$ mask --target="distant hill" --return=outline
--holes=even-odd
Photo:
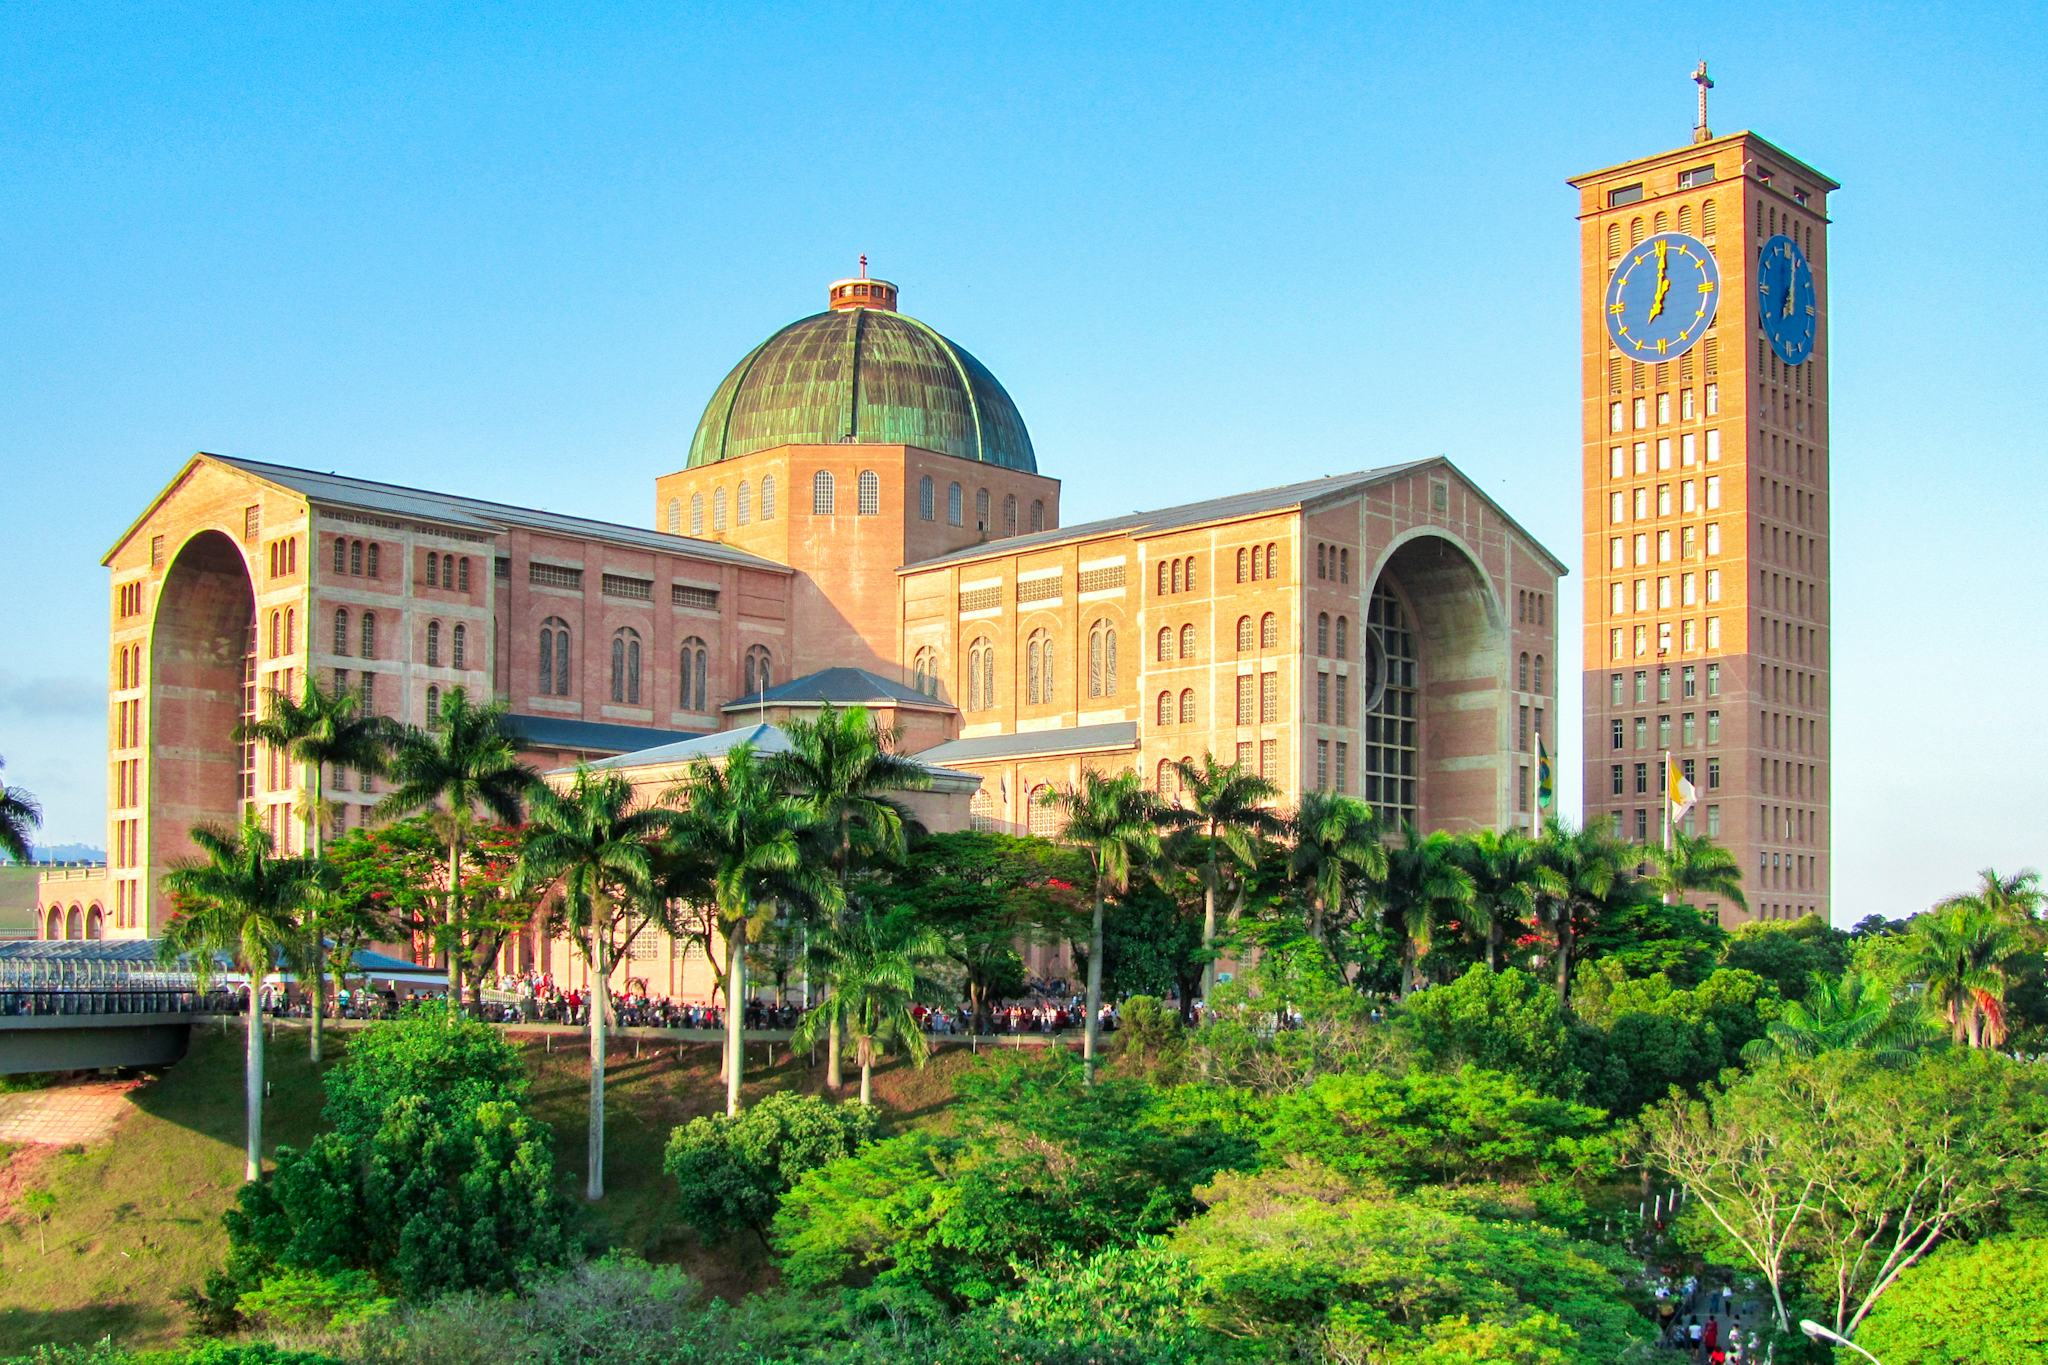
[[[30,849],[35,863],[64,863],[69,862],[104,863],[107,858],[105,849],[81,843],[48,844],[34,843]]]

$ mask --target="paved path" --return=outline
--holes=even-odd
[[[91,1143],[104,1139],[129,1107],[127,1093],[129,1085],[74,1085],[0,1096],[0,1143],[65,1145]]]

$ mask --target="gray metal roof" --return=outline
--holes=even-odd
[[[773,724],[759,723],[600,760],[586,765],[593,769],[625,769],[719,758],[743,744],[750,745],[756,754],[771,756],[790,752],[792,745],[787,732]],[[971,774],[955,772],[932,762],[927,754],[910,756],[936,779],[957,779],[960,783],[979,785],[979,779]]]
[[[482,500],[235,457],[208,454],[209,458],[294,490],[319,503],[423,519],[492,533],[512,527],[595,540],[660,553],[686,555],[783,573],[793,572],[787,566],[716,542],[671,535],[657,531]]]
[[[694,733],[621,724],[589,721],[564,717],[513,713],[506,717],[507,727],[515,737],[537,747],[551,747],[616,754],[694,738]]]
[[[925,764],[945,764],[1134,747],[1137,741],[1137,723],[1128,721],[1055,729],[955,739],[911,756]]]
[[[864,669],[852,667],[834,667],[808,674],[770,688],[764,693],[750,694],[726,704],[723,709],[729,712],[767,705],[821,705],[825,703],[841,706],[878,702],[950,710],[949,706],[928,695]]]

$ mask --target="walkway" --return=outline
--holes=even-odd
[[[127,1092],[134,1087],[129,1083],[59,1085],[47,1089],[0,1095],[0,1143],[62,1146],[94,1143],[106,1137],[129,1107]]]

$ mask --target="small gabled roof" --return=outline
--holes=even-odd
[[[514,713],[506,716],[507,729],[518,739],[534,746],[618,753],[699,737],[692,732],[583,720],[569,717]]]
[[[653,530],[336,474],[200,451],[115,542],[118,549],[199,461],[211,461],[304,496],[317,505],[366,511],[490,533],[516,528],[603,542],[628,548],[694,557],[785,574],[794,572],[788,566],[717,542],[666,534]]]
[[[919,762],[944,764],[1133,748],[1137,743],[1137,723],[1128,721],[964,738],[949,741],[911,756]]]
[[[1476,494],[1562,575],[1567,567],[1446,457],[1435,457],[1290,484],[983,542],[967,548],[905,565],[898,573],[912,573],[933,567],[1114,534],[1157,534],[1205,524],[1297,508],[1308,508],[1355,493],[1359,490],[1433,467],[1445,468]]]
[[[751,747],[757,755],[773,756],[790,752],[792,745],[787,732],[777,725],[760,723],[621,754],[584,765],[595,770],[619,770],[721,759],[743,744]],[[923,756],[910,756],[936,780],[947,785],[978,786],[980,779],[972,774],[958,772],[930,762]],[[574,768],[555,769],[556,773],[572,773]]]
[[[803,676],[727,703],[722,709],[728,713],[766,706],[872,705],[909,706],[950,711],[953,707],[913,688],[857,667],[832,667]]]

